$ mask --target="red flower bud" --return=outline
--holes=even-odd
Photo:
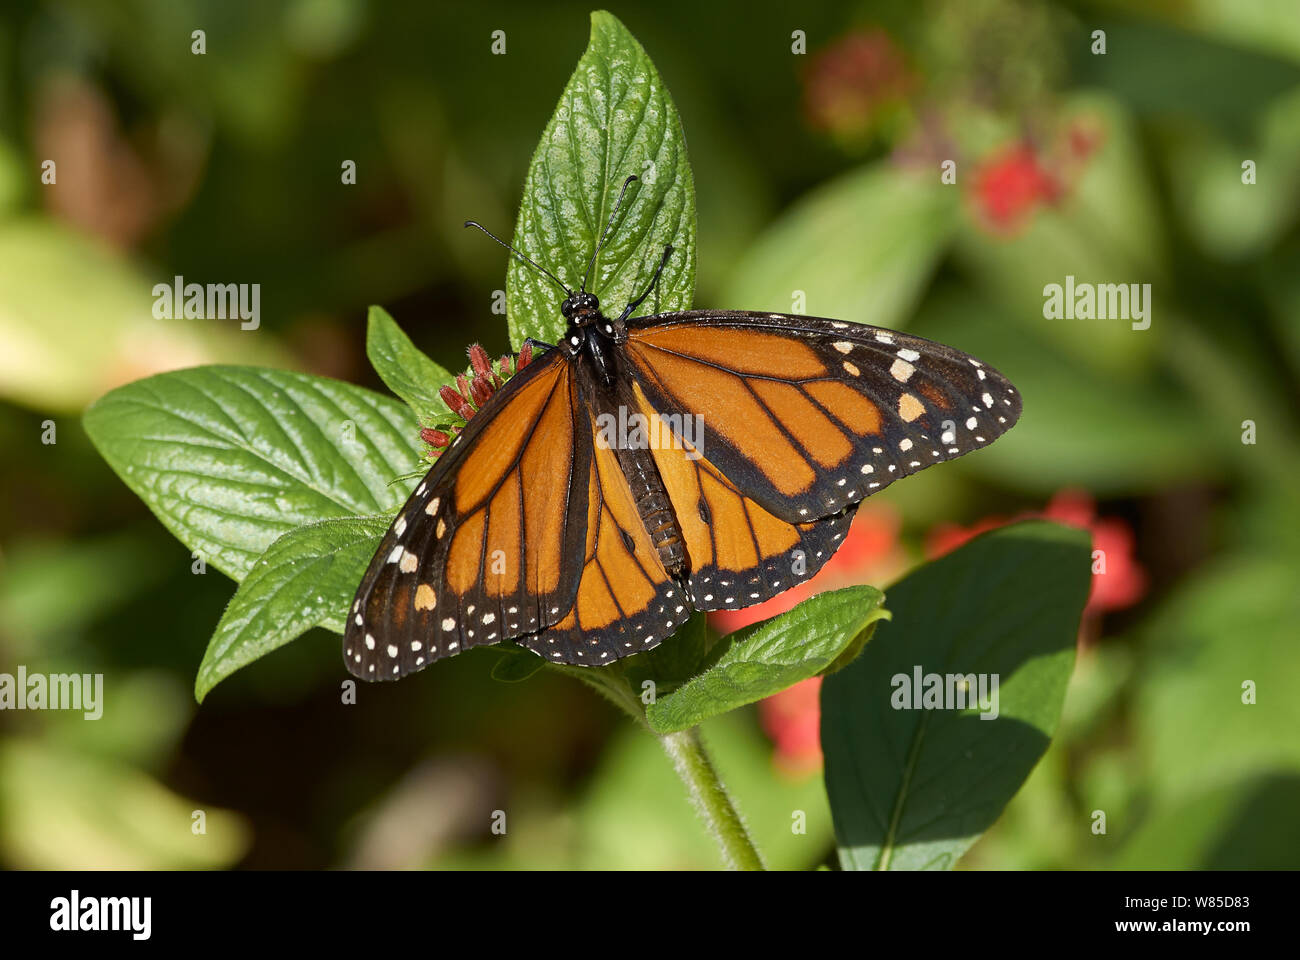
[[[451,437],[446,433],[440,430],[431,428],[422,428],[420,432],[421,439],[425,442],[436,448],[446,447],[451,442]]]
[[[473,415],[474,410],[466,398],[450,386],[443,386],[439,392],[444,402],[453,413],[467,420]]]
[[[518,355],[516,363],[516,371],[520,370],[531,362],[532,354],[531,343],[525,343]]]
[[[479,344],[473,344],[467,349],[472,368],[476,376],[491,379],[491,365],[487,354]]]
[[[471,398],[479,409],[484,405],[494,392],[494,388],[489,380],[476,377],[470,384]]]

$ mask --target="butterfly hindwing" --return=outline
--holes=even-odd
[[[739,609],[758,604],[815,575],[843,541],[857,508],[855,503],[828,517],[796,524],[776,517],[743,493],[688,441],[678,436],[675,443],[659,442],[651,452],[673,507],[689,559],[688,594],[696,610]],[[659,416],[638,386],[632,391],[637,410],[648,420]]]
[[[579,401],[570,366],[558,350],[548,351],[511,379],[471,421],[416,488],[387,531],[350,608],[343,647],[349,671],[365,679],[395,679],[466,648],[521,636],[559,622],[573,606],[581,570],[567,559],[581,551],[586,534],[592,435],[586,407]]]
[[[701,414],[704,419],[704,454],[728,481],[775,516],[796,523],[834,515],[903,476],[985,446],[1016,423],[1022,408],[1019,395],[1002,374],[961,351],[917,337],[867,325],[790,315],[724,311],[693,311],[631,319],[625,351],[631,373],[655,410],[677,417]]]
[[[692,609],[680,586],[668,575],[637,511],[632,492],[614,450],[593,440],[593,457],[590,465],[585,547],[581,555],[581,576],[574,604],[564,619],[539,633],[522,638],[520,644],[549,660],[577,665],[598,665],[651,648],[676,631],[690,617]]]

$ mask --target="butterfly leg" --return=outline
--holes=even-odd
[[[628,318],[632,313],[649,295],[655,288],[674,248],[670,244],[665,246],[664,254],[647,289],[634,301],[629,303],[616,322],[616,325],[620,324]]]

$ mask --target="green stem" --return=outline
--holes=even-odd
[[[734,870],[764,870],[765,866],[761,856],[706,752],[696,726],[688,730],[662,735],[660,739],[678,774],[687,787],[693,804],[704,823],[719,845],[725,866]]]
[[[643,703],[620,664],[597,668],[580,668],[548,663],[553,669],[584,681],[626,712],[647,731],[657,736],[671,759],[678,775],[686,786],[691,800],[706,827],[719,846],[724,865],[732,870],[762,870],[767,869],[758,851],[704,747],[697,727],[669,734],[657,734],[648,724]]]

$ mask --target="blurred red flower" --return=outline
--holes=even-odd
[[[723,635],[787,611],[813,595],[841,587],[865,582],[882,583],[894,579],[908,564],[899,542],[900,516],[890,503],[883,502],[861,506],[841,547],[814,577],[761,604],[741,610],[709,613],[710,624]],[[762,701],[758,705],[762,726],[775,745],[774,763],[779,771],[793,777],[805,776],[820,769],[822,759],[819,738],[819,700],[820,678],[810,678]]]
[[[915,84],[901,51],[886,31],[876,28],[851,32],[812,57],[805,75],[804,105],[809,125],[845,139],[854,140],[869,139],[894,119],[906,105],[908,95]]]
[[[1122,519],[1098,517],[1092,497],[1086,491],[1064,490],[1054,495],[1042,512],[1029,512],[1013,517],[987,517],[968,527],[941,525],[933,529],[927,539],[927,554],[932,558],[944,555],[981,533],[1006,525],[1016,520],[1038,517],[1091,531],[1095,561],[1091,590],[1084,619],[1093,618],[1103,613],[1132,606],[1144,595],[1147,584],[1146,573],[1135,557],[1135,535]]]
[[[762,727],[774,744],[773,763],[779,772],[793,779],[801,779],[819,770],[823,761],[820,743],[820,695],[821,677],[811,677],[761,701],[758,706]]]
[[[1060,130],[1047,148],[1040,148],[1025,139],[1013,142],[990,153],[977,165],[970,193],[976,219],[989,232],[1004,236],[1014,234],[1024,227],[1039,209],[1061,203],[1068,195],[1105,138],[1105,131],[1100,118],[1084,114],[1072,119]]]
[[[1061,192],[1061,186],[1053,175],[1044,168],[1035,149],[1026,142],[1018,142],[997,152],[980,164],[974,176],[973,196],[977,218],[995,233],[1013,233],[1022,227],[1040,206],[1055,202]]]

